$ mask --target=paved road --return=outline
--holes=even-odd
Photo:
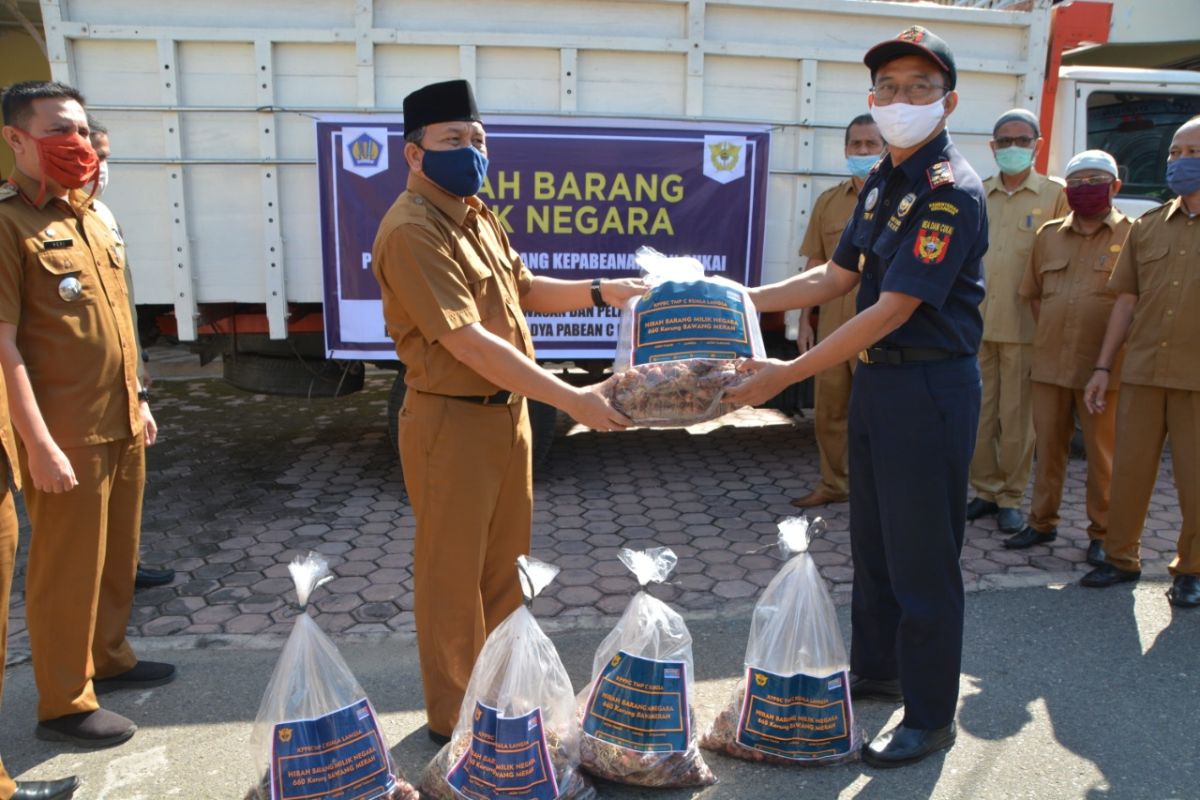
[[[338,641],[380,711],[399,764],[415,773],[434,752],[421,733],[420,691],[411,634],[411,517],[384,423],[389,374],[370,375],[367,391],[339,401],[269,398],[239,392],[167,353],[187,378],[156,383],[155,410],[164,433],[149,457],[143,559],[179,570],[174,585],[138,593],[131,628],[137,650],[150,657],[170,650],[185,674],[177,684],[154,691],[113,696],[110,706],[139,719],[144,728],[130,745],[98,755],[50,747],[31,738],[35,710],[21,595],[27,531],[22,532],[0,747],[11,768],[32,778],[79,770],[88,780],[82,799],[237,798],[253,775],[244,751],[251,721],[284,635],[289,631],[287,560],[312,548],[332,558],[337,577],[315,602],[316,619]],[[1059,541],[1022,552],[1005,551],[992,519],[968,527],[962,567],[970,595],[960,743],[947,757],[896,773],[874,773],[857,766],[815,771],[754,767],[714,756],[723,785],[701,792],[654,792],[664,798],[868,797],[873,798],[1191,798],[1200,795],[1194,728],[1200,711],[1196,659],[1200,613],[1172,612],[1161,595],[1180,517],[1165,458],[1144,539],[1147,578],[1139,589],[1091,592],[1072,585],[1085,568],[1084,462],[1071,462]],[[577,686],[583,685],[595,645],[637,587],[616,559],[619,548],[670,544],[681,557],[673,582],[654,591],[685,614],[697,639],[698,708],[703,725],[713,718],[739,675],[750,606],[781,564],[772,549],[777,521],[795,512],[788,502],[818,479],[811,420],[790,420],[772,412],[742,412],[722,424],[681,430],[596,434],[562,421],[552,456],[536,475],[534,554],[564,569],[534,608],[555,638]],[[830,528],[811,548],[836,598],[844,603],[851,579],[846,504],[822,510]],[[896,716],[890,707],[865,705],[859,716],[872,733]],[[607,786],[601,794],[618,799],[651,795]]]
[[[411,632],[411,549],[414,525],[384,421],[391,372],[369,376],[366,391],[339,400],[307,400],[246,394],[216,379],[157,380],[154,407],[162,431],[159,444],[150,451],[142,553],[147,564],[172,566],[180,573],[174,585],[138,593],[131,625],[139,636],[286,634],[287,561],[311,549],[330,556],[338,577],[318,607],[321,625],[332,633]],[[564,568],[559,580],[539,602],[538,612],[549,619],[617,615],[636,586],[617,558],[620,547],[672,546],[681,559],[666,599],[688,611],[747,609],[780,566],[772,549],[779,520],[797,512],[787,501],[806,492],[819,478],[811,419],[795,421],[771,411],[750,411],[688,430],[641,430],[604,434],[572,426],[564,416],[552,454],[535,475],[534,555]],[[1077,578],[1085,569],[1084,461],[1072,461],[1064,499],[1060,537],[1055,543],[1018,552],[1004,550],[993,518],[968,527],[962,562],[967,589],[1030,585]],[[1179,516],[1167,459],[1153,500],[1143,547],[1149,573],[1162,574],[1174,548]],[[851,579],[847,503],[821,509],[830,529],[811,548],[837,599],[846,599]],[[22,586],[24,547],[19,555],[9,659],[27,655]],[[193,357],[155,350],[157,374],[196,374]]]
[[[1029,800],[1183,800],[1197,797],[1200,775],[1195,733],[1200,704],[1200,614],[1172,610],[1163,596],[1166,583],[1146,580],[1135,589],[1088,590],[1073,586],[978,592],[968,596],[959,744],[946,754],[903,770],[875,771],[860,763],[821,769],[792,769],[748,764],[716,755],[707,756],[721,784],[701,791],[632,789],[602,785],[601,798],[772,800],[794,798]],[[109,751],[88,753],[33,740],[34,699],[29,665],[10,670],[0,747],[8,766],[30,778],[80,772],[86,783],[79,800],[239,800],[254,776],[246,746],[255,712],[278,651],[225,643],[197,649],[195,636],[147,638],[136,643],[142,654],[173,659],[181,666],[178,682],[152,691],[115,693],[105,703],[137,719],[143,728],[129,743]],[[436,751],[424,736],[416,653],[407,634],[343,637],[342,653],[379,710],[396,762],[416,776]],[[734,688],[748,631],[748,615],[687,615],[695,641],[698,719],[707,726]],[[577,690],[587,682],[592,654],[606,629],[585,624],[553,636]],[[863,703],[855,711],[870,734],[897,721],[901,713],[890,705]],[[849,631],[848,613],[842,607],[842,631]]]

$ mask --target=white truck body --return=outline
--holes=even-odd
[[[483,114],[524,114],[762,123],[773,125],[762,279],[775,280],[793,272],[814,197],[846,176],[841,139],[846,122],[867,109],[868,74],[861,61],[865,49],[915,23],[931,27],[950,43],[958,56],[960,105],[951,122],[952,136],[984,176],[993,165],[987,143],[993,119],[1012,106],[1038,108],[1043,80],[1050,3],[1039,0],[1031,12],[1014,12],[857,0],[470,0],[451,3],[420,3],[397,0],[213,0],[197,3],[122,0],[41,0],[53,76],[82,88],[94,113],[111,129],[113,182],[106,196],[126,231],[138,303],[173,306],[181,340],[193,340],[202,329],[205,303],[263,304],[273,340],[287,336],[289,303],[321,303],[322,296],[313,115],[322,112],[398,112],[405,94],[429,82],[462,76],[473,82]]]

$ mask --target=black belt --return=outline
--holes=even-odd
[[[436,395],[448,398],[480,405],[508,405],[521,399],[521,395],[516,394],[512,392],[502,390],[490,396],[469,396],[447,395]],[[437,394],[427,392],[425,394]]]
[[[867,364],[899,365],[907,363],[930,362],[946,360],[959,357],[961,354],[938,348],[928,348],[906,347],[899,348],[881,347],[872,347],[859,352],[858,361]]]

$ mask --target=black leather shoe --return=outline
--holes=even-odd
[[[47,741],[68,742],[84,748],[96,749],[114,746],[131,738],[137,730],[137,726],[130,720],[117,713],[102,708],[94,711],[78,713],[39,722],[35,730],[35,737]]]
[[[1091,539],[1087,549],[1086,562],[1095,567],[1099,567],[1106,563],[1106,553],[1101,539]]]
[[[427,734],[429,739],[434,743],[440,747],[449,743],[451,737],[437,732],[432,729],[427,727]]]
[[[17,783],[15,793],[11,796],[11,800],[64,800],[73,796],[80,783],[76,775],[68,778],[51,781],[22,781]]]
[[[1200,576],[1192,575],[1180,575],[1175,577],[1172,588],[1167,591],[1168,600],[1172,605],[1183,608],[1191,608],[1200,606]]]
[[[1055,540],[1057,536],[1056,528],[1046,532],[1038,531],[1030,526],[1027,526],[1018,533],[1010,537],[1003,542],[1004,547],[1008,549],[1026,549],[1038,544],[1044,544]]]
[[[175,570],[171,569],[157,569],[143,566],[139,564],[136,571],[135,584],[135,588],[148,588],[170,584],[175,578]]]
[[[997,514],[997,521],[998,527],[1002,532],[1013,533],[1020,531],[1024,525],[1024,519],[1019,508],[1007,508],[1001,507]]]
[[[877,768],[889,768],[902,766],[918,762],[931,754],[951,747],[956,741],[956,725],[952,722],[945,727],[932,730],[925,730],[906,727],[904,723],[877,737],[863,748],[862,754],[865,762]]]
[[[994,502],[985,500],[977,496],[968,503],[966,511],[966,518],[970,521],[976,520],[986,516],[997,514],[1000,510],[998,505]]]
[[[900,684],[897,679],[872,679],[850,674],[849,688],[852,700],[856,702],[864,700],[877,700],[896,703],[904,702]]]
[[[1141,571],[1125,571],[1106,562],[1088,573],[1080,580],[1080,585],[1091,588],[1106,588],[1120,583],[1137,581],[1141,575]]]
[[[95,692],[99,695],[105,694],[120,689],[132,688],[137,689],[151,688],[167,684],[174,680],[176,676],[176,670],[174,666],[168,663],[139,660],[135,666],[124,672],[114,676],[94,679],[93,684]]]

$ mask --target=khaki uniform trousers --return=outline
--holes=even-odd
[[[1099,414],[1089,414],[1083,401],[1083,391],[1035,381],[1032,385],[1033,422],[1036,435],[1036,461],[1032,498],[1028,524],[1037,531],[1045,533],[1055,529],[1060,521],[1059,513],[1076,414],[1080,420],[1087,459],[1086,507],[1089,523],[1088,538],[1103,540],[1107,527],[1115,433],[1117,391],[1107,393],[1105,411]]]
[[[25,503],[32,527],[26,585],[26,610],[35,679],[39,693],[38,718],[42,721],[98,709],[92,679],[115,676],[135,666],[138,661],[125,636],[132,606],[141,519],[145,472],[145,449],[141,436],[93,445],[64,448],[79,484],[64,494],[43,493],[35,488],[27,467],[28,456],[20,447]]]
[[[8,485],[8,477],[3,455],[0,455],[0,472],[3,476],[0,486],[4,496],[0,499],[0,696],[2,696],[6,658],[6,651],[9,605],[18,539],[18,519],[16,513],[13,493]],[[0,760],[0,798],[9,799],[15,791],[15,784]]]
[[[1113,470],[1113,494],[1105,543],[1109,563],[1123,570],[1140,570],[1140,538],[1160,467],[1164,441],[1170,437],[1174,478],[1182,515],[1176,557],[1168,568],[1172,575],[1200,575],[1200,418],[1200,392],[1122,383],[1117,414],[1117,436]]]
[[[409,389],[399,420],[399,443],[405,483],[416,520],[414,551],[414,609],[428,725],[435,732],[449,736],[456,722],[473,666],[487,636],[523,602],[515,561],[530,550],[532,519],[531,431],[525,400],[505,406],[484,406]]]
[[[831,367],[819,373],[815,380],[815,436],[819,451],[821,486],[827,493],[839,497],[847,497],[849,492],[848,463],[848,412],[853,374],[851,364],[846,362]]]
[[[998,343],[985,340],[980,344],[979,357],[982,381],[982,399],[976,446],[970,468],[970,481],[978,497],[995,503],[1004,508],[1019,508],[1030,476],[1034,447],[1030,372],[1032,348],[1030,344]]]

